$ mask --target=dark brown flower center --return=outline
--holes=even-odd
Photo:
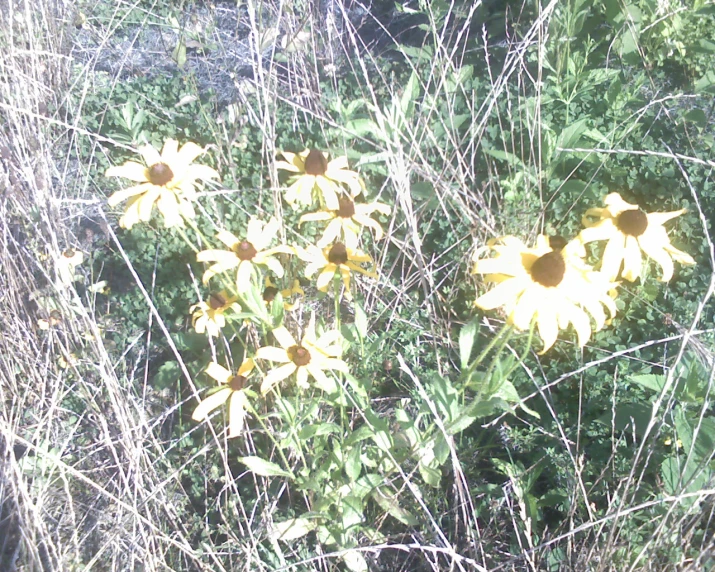
[[[646,214],[639,209],[635,209],[625,211],[618,216],[616,224],[617,228],[624,234],[636,237],[641,236],[646,231],[648,224],[648,220]]]
[[[69,248],[62,253],[64,257],[70,259],[74,257],[75,255],[75,250],[71,248]]]
[[[156,163],[149,168],[148,178],[151,183],[158,186],[163,186],[172,180],[174,175],[169,166],[164,163]]]
[[[346,247],[343,243],[335,243],[330,250],[328,254],[328,259],[330,263],[339,265],[344,264],[348,261],[348,255]]]
[[[309,351],[305,348],[299,345],[291,346],[287,351],[288,356],[295,365],[299,367],[305,366],[311,361],[311,357]]]
[[[316,176],[320,176],[326,174],[328,163],[326,158],[321,151],[312,148],[305,160],[305,164],[304,165],[306,174]]]
[[[353,201],[348,198],[341,198],[339,202],[339,207],[337,212],[339,216],[346,219],[351,218],[355,215],[355,205]]]
[[[560,251],[565,247],[567,243],[566,239],[559,235],[549,236],[549,245],[553,251]]]
[[[233,391],[238,391],[242,390],[245,386],[245,382],[247,381],[247,377],[240,375],[234,375],[228,383],[229,388]]]
[[[247,261],[251,260],[256,256],[257,252],[253,244],[247,241],[240,242],[235,248],[236,255],[243,261]]]
[[[565,263],[560,251],[554,251],[543,255],[534,262],[531,267],[530,272],[531,277],[534,282],[546,287],[555,287],[559,285],[563,279],[565,271]]]
[[[212,293],[209,297],[208,304],[211,309],[216,310],[222,307],[226,304],[226,299],[220,294],[216,293]]]
[[[277,288],[272,286],[268,286],[264,289],[263,296],[264,301],[269,303],[273,301],[275,297],[278,292]]]

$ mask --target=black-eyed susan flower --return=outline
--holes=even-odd
[[[256,358],[284,364],[266,374],[261,385],[261,392],[265,394],[281,381],[296,373],[296,382],[299,388],[309,388],[308,381],[310,375],[314,378],[317,387],[329,393],[335,392],[336,388],[336,383],[325,374],[325,370],[348,371],[347,364],[339,358],[341,352],[340,333],[336,330],[327,331],[316,339],[315,320],[314,312],[299,344],[286,328],[282,326],[272,332],[280,347],[274,347],[270,346],[259,348],[256,353]]]
[[[280,290],[273,282],[270,277],[266,276],[265,285],[262,297],[267,304],[271,304],[279,292],[283,299],[283,303],[285,310],[289,311],[295,309],[299,304],[300,298],[304,297],[305,293],[301,287],[299,281],[295,279],[291,287],[286,289]]]
[[[645,213],[637,205],[629,204],[617,193],[611,193],[604,198],[605,208],[592,208],[587,210],[583,218],[583,223],[587,228],[581,231],[579,238],[584,244],[595,241],[607,240],[600,271],[609,279],[616,279],[623,264],[621,275],[624,279],[633,282],[640,276],[642,267],[642,252],[657,262],[662,269],[663,275],[660,280],[665,282],[672,278],[674,270],[673,260],[686,264],[695,264],[694,258],[671,245],[664,223],[683,214],[686,210],[657,213]]]
[[[298,251],[298,256],[308,264],[305,270],[305,277],[310,278],[318,271],[317,286],[319,291],[326,292],[335,273],[339,271],[346,289],[346,297],[351,298],[350,287],[351,272],[357,272],[373,278],[377,278],[376,273],[364,269],[359,266],[360,263],[371,263],[372,259],[366,254],[348,247],[343,243],[339,242],[321,249],[313,245]]]
[[[605,323],[606,317],[602,305],[608,309],[612,318],[615,314],[616,308],[613,300],[607,293],[614,285],[582,262],[583,246],[578,240],[572,241],[562,248],[551,246],[548,236],[539,235],[534,248],[529,248],[518,238],[507,236],[490,242],[489,248],[497,255],[492,258],[476,258],[473,273],[486,275],[484,280],[497,284],[490,291],[476,299],[475,304],[483,310],[491,310],[504,305],[509,322],[520,330],[527,330],[534,320],[544,346],[542,354],[555,343],[559,331],[567,328],[570,323],[575,327],[580,347],[586,345],[592,332],[589,315],[593,317],[596,331],[601,329]]]
[[[376,241],[383,237],[383,230],[379,223],[369,217],[374,211],[386,215],[390,214],[390,206],[377,202],[368,204],[356,203],[349,197],[341,197],[339,201],[339,209],[330,211],[320,211],[303,215],[300,220],[300,224],[310,221],[330,221],[317,245],[319,248],[323,248],[337,240],[342,240],[348,248],[357,248],[361,227],[368,227],[374,230]]]
[[[281,226],[276,219],[272,218],[265,224],[256,218],[252,217],[248,224],[246,236],[243,240],[224,230],[220,231],[217,236],[218,240],[225,244],[231,250],[208,250],[197,253],[198,262],[215,262],[205,271],[202,282],[206,283],[215,275],[237,267],[236,284],[239,292],[245,292],[250,286],[253,270],[256,265],[266,266],[279,277],[283,277],[283,269],[278,259],[274,255],[280,253],[290,254],[294,253],[294,248],[282,245],[269,248],[270,243],[274,240]]]
[[[296,174],[296,177],[286,192],[285,197],[287,202],[295,208],[298,203],[305,205],[311,205],[313,201],[313,190],[317,187],[321,193],[326,207],[331,210],[338,210],[339,206],[338,197],[340,190],[339,184],[346,184],[353,198],[362,192],[362,184],[357,173],[348,169],[347,157],[341,157],[328,161],[325,155],[317,149],[307,149],[298,154],[287,152],[281,152],[286,161],[277,161],[276,167]]]
[[[149,222],[154,205],[163,214],[165,227],[183,226],[185,218],[194,218],[193,202],[196,196],[195,184],[198,179],[204,181],[219,177],[218,173],[210,167],[192,163],[205,150],[194,143],[188,142],[179,149],[177,140],[169,139],[164,144],[161,154],[151,145],[146,145],[139,150],[146,165],[131,160],[120,166],[113,166],[106,171],[105,176],[117,176],[127,178],[139,184],[116,192],[108,198],[108,204],[113,207],[128,199],[125,211],[119,221],[120,226],[129,229],[139,221]]]
[[[57,260],[57,272],[60,284],[65,287],[71,285],[75,278],[75,268],[83,263],[84,259],[84,255],[81,251],[70,248],[64,251]]]
[[[225,290],[218,293],[211,293],[207,300],[194,305],[190,309],[192,316],[192,323],[197,333],[201,334],[206,333],[210,336],[214,337],[218,337],[221,329],[225,327],[226,321],[224,313],[232,307],[237,301],[239,297],[233,296],[229,296]]]
[[[255,367],[254,359],[246,358],[235,374],[222,366],[215,362],[210,363],[205,372],[220,384],[220,388],[206,397],[196,408],[192,416],[194,420],[200,422],[206,419],[210,413],[225,403],[229,400],[229,426],[228,437],[235,437],[240,433],[244,425],[247,407],[249,403],[246,391],[247,381]]]

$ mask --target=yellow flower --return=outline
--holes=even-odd
[[[216,237],[231,250],[208,250],[197,253],[198,262],[216,262],[205,271],[203,278],[204,285],[215,275],[237,267],[236,284],[239,292],[244,292],[249,288],[254,266],[261,265],[268,267],[271,271],[279,277],[283,277],[283,269],[280,263],[273,255],[279,253],[293,254],[295,250],[290,247],[281,245],[269,249],[270,244],[280,229],[280,225],[275,218],[271,218],[265,225],[253,216],[249,222],[245,239],[241,240],[231,233],[222,229]]]
[[[298,279],[294,280],[291,288],[280,290],[281,295],[283,299],[283,303],[285,310],[290,311],[296,308],[300,304],[299,299],[304,297],[305,293],[301,287]],[[277,286],[273,283],[268,275],[265,280],[265,285],[263,293],[263,298],[266,304],[271,304],[279,290]],[[298,296],[300,298],[291,304],[290,299],[293,296]]]
[[[84,255],[81,251],[69,248],[63,252],[57,261],[57,272],[60,284],[63,286],[68,286],[73,283],[75,276],[75,268],[83,263],[84,259]]]
[[[129,198],[124,214],[119,221],[120,226],[129,229],[139,221],[150,221],[154,203],[163,215],[165,227],[184,226],[183,218],[193,218],[195,214],[192,203],[196,196],[195,181],[218,178],[218,173],[213,169],[204,165],[192,165],[193,160],[205,150],[191,142],[186,143],[179,151],[177,141],[169,138],[164,144],[161,154],[151,145],[146,145],[139,150],[147,166],[131,161],[119,166],[110,167],[104,176],[118,176],[127,178],[140,184],[116,192],[108,198],[108,204],[113,207]]]
[[[373,278],[378,278],[375,273],[361,268],[357,263],[371,263],[373,259],[360,251],[349,248],[343,243],[338,242],[333,245],[321,249],[316,246],[312,245],[305,249],[298,251],[298,256],[308,264],[305,270],[305,276],[309,278],[319,271],[317,282],[318,291],[326,292],[330,283],[334,276],[336,271],[339,271],[346,289],[346,296],[351,299],[350,284],[351,270]]]
[[[276,167],[299,175],[288,189],[285,196],[287,202],[296,209],[296,203],[311,205],[313,198],[312,194],[315,186],[321,191],[325,204],[329,210],[338,210],[339,206],[337,193],[341,191],[338,183],[346,184],[349,188],[352,198],[362,193],[362,184],[357,173],[348,169],[347,157],[339,157],[329,162],[323,153],[316,149],[307,149],[298,154],[282,151],[281,153],[287,161],[277,161]]]
[[[206,397],[197,407],[193,413],[192,418],[196,421],[200,422],[206,419],[210,413],[230,399],[229,406],[229,437],[235,437],[240,433],[244,425],[248,400],[245,390],[247,381],[255,366],[253,359],[247,358],[243,362],[235,375],[224,367],[214,362],[210,363],[206,370],[207,374],[223,386]]]
[[[375,231],[375,237],[378,241],[383,235],[383,230],[379,223],[368,217],[376,211],[386,215],[390,214],[390,206],[377,202],[369,204],[354,203],[349,197],[344,197],[339,200],[339,209],[332,211],[321,211],[303,215],[300,220],[300,224],[309,221],[331,221],[326,228],[322,237],[316,245],[320,248],[324,248],[335,240],[341,238],[341,230],[343,240],[347,247],[356,249],[361,226],[370,227]]]
[[[221,329],[225,327],[226,321],[224,314],[239,299],[236,297],[230,297],[225,290],[218,293],[212,293],[207,300],[194,305],[189,309],[192,314],[192,323],[197,333],[202,334],[206,332],[209,336],[218,337]]]
[[[610,193],[604,200],[606,208],[592,208],[587,210],[583,218],[583,223],[587,228],[581,231],[579,239],[584,243],[601,240],[608,240],[603,256],[601,270],[608,279],[616,279],[623,263],[622,278],[634,282],[641,275],[642,261],[641,251],[654,260],[661,266],[663,273],[661,281],[669,281],[674,271],[673,259],[684,264],[696,264],[692,257],[672,246],[663,224],[668,221],[685,213],[685,209],[662,213],[646,213],[637,206],[625,202],[618,193]],[[592,217],[598,219],[593,222]]]
[[[317,387],[329,393],[336,391],[337,387],[334,381],[325,375],[324,370],[337,370],[343,372],[348,372],[347,364],[337,357],[341,354],[340,334],[336,329],[324,333],[316,340],[315,323],[315,314],[313,313],[300,343],[298,343],[285,327],[281,326],[272,332],[281,347],[264,347],[257,349],[256,358],[284,364],[268,373],[261,384],[261,392],[265,394],[278,383],[296,372],[297,385],[301,388],[309,388],[308,379],[309,375],[315,379]]]
[[[539,235],[534,248],[529,248],[518,238],[507,236],[491,242],[490,247],[496,254],[495,258],[476,259],[473,274],[486,274],[485,280],[496,283],[495,287],[474,302],[482,310],[491,310],[505,305],[508,322],[520,330],[527,330],[534,319],[544,346],[542,353],[546,352],[556,341],[559,329],[566,329],[571,322],[577,333],[579,345],[584,346],[590,338],[591,328],[588,313],[594,318],[596,332],[604,326],[606,318],[602,305],[606,306],[611,316],[615,316],[616,306],[608,292],[614,285],[598,273],[591,270],[581,259],[583,245],[577,240],[569,242],[563,249],[551,246],[548,236]]]

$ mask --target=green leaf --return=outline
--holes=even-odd
[[[418,75],[413,71],[401,97],[400,104],[400,108],[406,119],[411,118],[414,112],[415,103],[420,93],[420,85]]]
[[[317,520],[300,517],[278,523],[274,523],[271,533],[271,538],[274,540],[293,541],[304,536],[317,528],[318,524]]]
[[[356,301],[354,303],[355,318],[354,322],[358,333],[362,341],[367,337],[368,327],[368,320],[366,314],[363,309],[361,305]]]
[[[364,519],[362,499],[353,495],[349,495],[342,498],[339,507],[342,514],[342,522],[343,530],[347,531],[351,528],[361,524]]]
[[[407,526],[416,526],[419,521],[408,511],[400,507],[395,497],[388,494],[383,494],[381,489],[374,491],[371,496],[376,503],[386,512],[401,523]]]
[[[183,68],[186,62],[186,45],[182,36],[178,43],[172,52],[172,58],[177,64],[179,68]]]
[[[299,436],[301,440],[305,441],[316,436],[321,436],[331,434],[339,434],[341,431],[340,427],[333,423],[318,423],[304,426],[299,433]]]
[[[362,468],[362,464],[360,459],[361,455],[361,450],[359,446],[355,446],[349,450],[346,456],[344,468],[346,474],[351,481],[355,481],[359,478]]]
[[[638,438],[642,438],[650,421],[653,409],[649,406],[641,403],[625,403],[617,406],[615,413],[615,420],[614,425],[617,432],[626,431],[630,436],[635,428],[635,434]],[[599,418],[598,421],[611,427],[613,417],[610,412]]]
[[[295,479],[294,475],[290,472],[283,469],[278,465],[272,462],[268,461],[256,456],[248,456],[246,457],[239,457],[238,461],[244,464],[252,472],[260,476],[278,476]]]
[[[459,336],[459,344],[461,368],[463,371],[467,369],[469,365],[469,361],[476,337],[479,331],[480,325],[478,318],[476,316],[464,326],[461,328]]]
[[[442,475],[440,470],[438,469],[427,466],[420,462],[418,465],[419,470],[422,477],[426,484],[435,488],[439,488],[440,487]]]
[[[368,572],[368,564],[360,552],[353,549],[351,549],[341,555],[341,557],[348,569],[352,572]]]
[[[630,376],[630,381],[650,390],[657,392],[661,392],[666,382],[666,378],[664,375],[656,374],[639,374]]]
[[[704,92],[711,93],[715,93],[715,71],[709,70],[697,81],[695,83],[694,89],[696,93],[700,93]]]
[[[707,117],[704,111],[700,109],[693,109],[686,113],[683,117],[685,121],[696,124],[698,127],[703,128],[707,126]]]

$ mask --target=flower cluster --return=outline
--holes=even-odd
[[[605,208],[589,208],[583,217],[584,230],[571,242],[554,237],[538,236],[534,247],[529,247],[517,238],[508,236],[492,240],[487,246],[495,256],[482,259],[480,250],[475,257],[473,273],[485,275],[484,280],[497,285],[476,299],[475,305],[485,311],[503,307],[509,323],[519,330],[529,329],[534,323],[543,342],[543,354],[555,343],[559,331],[574,326],[580,347],[587,343],[593,330],[599,331],[607,322],[604,306],[610,319],[617,313],[614,301],[618,276],[632,282],[641,276],[643,252],[659,264],[663,272],[662,281],[668,281],[674,273],[673,260],[686,264],[695,264],[691,256],[673,247],[662,224],[686,212],[682,210],[664,213],[646,213],[637,206],[624,201],[618,193],[611,193],[605,199]],[[607,241],[598,272],[585,262],[585,245],[597,241]]]
[[[348,372],[347,364],[341,359],[342,339],[338,329],[317,333],[314,313],[298,341],[283,324],[283,312],[297,309],[305,295],[295,274],[289,277],[286,269],[295,270],[295,264],[289,264],[291,255],[304,264],[303,275],[309,279],[317,276],[316,289],[325,293],[336,274],[340,276],[346,298],[351,299],[351,277],[354,272],[377,279],[375,272],[363,266],[372,264],[372,258],[358,249],[362,228],[369,228],[378,241],[384,234],[381,225],[370,216],[376,213],[388,216],[390,209],[386,204],[360,202],[366,188],[358,174],[349,169],[346,156],[329,160],[321,150],[307,149],[300,153],[283,152],[275,167],[289,172],[291,177],[284,198],[294,210],[304,206],[311,210],[300,217],[299,225],[326,223],[322,235],[313,245],[285,244],[281,224],[274,216],[265,221],[255,216],[251,217],[245,229],[219,231],[215,238],[225,248],[208,248],[197,252],[197,262],[206,264],[202,279],[204,286],[220,280],[221,286],[191,308],[192,323],[197,333],[218,338],[231,321],[239,321],[242,327],[256,319],[269,327],[277,346],[265,345],[245,358],[235,373],[213,361],[205,372],[220,385],[196,407],[193,418],[200,421],[228,401],[230,438],[242,431],[247,412],[251,410],[251,398],[259,395],[251,389],[253,378],[261,379],[260,393],[265,394],[275,389],[279,383],[294,375],[298,389],[308,388],[310,378],[320,390],[330,393],[337,391],[336,381],[327,371]],[[156,204],[166,227],[182,226],[195,217],[196,181],[206,182],[219,176],[211,167],[192,163],[204,150],[192,142],[180,148],[176,140],[166,140],[161,155],[150,144],[139,150],[144,164],[132,161],[109,169],[105,175],[125,177],[139,184],[114,193],[108,200],[111,207],[128,200],[119,225],[128,229],[138,222],[149,222]],[[257,313],[255,300],[271,309],[273,316]],[[276,283],[282,279],[291,287],[282,288]],[[277,364],[263,370],[261,364]]]

